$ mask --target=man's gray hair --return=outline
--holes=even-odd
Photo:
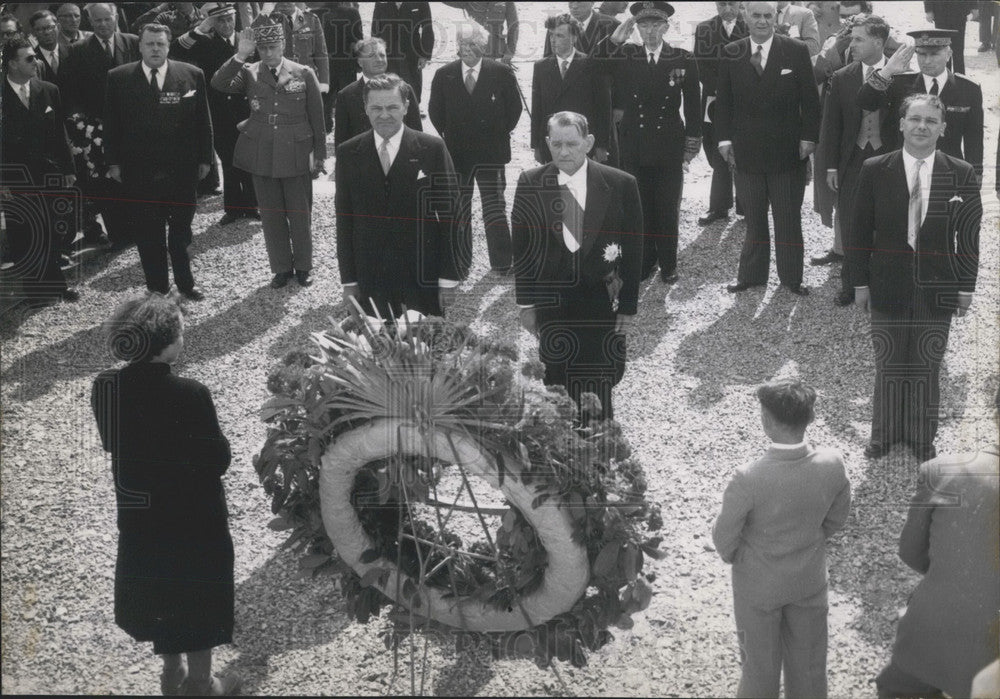
[[[456,34],[456,46],[460,46],[464,44],[471,44],[481,49],[485,49],[488,44],[488,38],[480,26],[475,24],[459,25]]]
[[[583,115],[572,111],[562,111],[554,114],[548,119],[547,126],[547,133],[555,126],[566,127],[576,127],[582,137],[586,137],[589,133],[589,126],[587,118]]]
[[[117,16],[118,12],[117,8],[114,3],[102,2],[95,3],[88,3],[84,6],[84,10],[89,17],[93,9],[97,7],[105,7],[115,16]]]
[[[380,46],[384,49],[387,48],[386,43],[381,37],[368,37],[357,42],[355,49],[355,56],[363,56],[371,49]]]

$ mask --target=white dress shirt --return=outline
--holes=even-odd
[[[587,190],[587,175],[588,165],[586,159],[583,165],[572,175],[568,175],[560,171],[558,175],[558,184],[566,186],[578,202],[582,210],[586,210]],[[564,223],[562,230],[564,243],[570,252],[576,252],[580,246],[573,234],[567,228]]]
[[[473,76],[478,84],[480,71],[482,66],[482,59],[480,59],[476,64],[471,67],[462,62],[462,79],[463,85],[470,71],[472,71]]]
[[[929,76],[925,74],[922,74],[926,92],[930,93],[932,86],[932,81],[936,79],[938,84],[938,96],[941,92],[943,90],[948,78],[948,73],[947,69],[940,74],[935,76]]]
[[[930,155],[921,159],[925,161],[920,171],[921,209],[922,211],[921,226],[926,218],[931,185],[935,154],[931,153]],[[906,175],[906,186],[908,193],[912,187],[914,175],[917,169],[917,163],[918,159],[909,153],[904,146],[902,150],[903,163]]]
[[[165,75],[168,67],[168,62],[166,62],[158,68],[156,77],[158,89],[162,91],[165,79]],[[150,83],[152,68],[143,61],[141,61],[140,64],[144,73],[147,84]]]
[[[564,61],[566,65],[565,67],[567,72],[572,63],[575,56],[576,50],[574,47],[566,58],[555,55],[557,62],[557,67],[562,71]]]
[[[47,50],[39,44],[38,49],[42,54],[45,61],[50,67],[54,67],[57,72],[60,66],[58,55],[58,43],[55,50]]]
[[[592,11],[588,16],[586,20],[581,24],[581,29],[580,31],[581,35],[585,33],[589,27],[589,26],[593,19],[595,12],[593,9]]]
[[[654,64],[658,64],[659,59],[661,53],[664,46],[664,42],[662,40],[659,45],[655,50],[651,51],[643,44],[643,49],[645,56],[645,60],[648,64],[650,52],[653,54],[653,58]]]
[[[18,84],[11,80],[10,76],[8,74],[7,79],[8,83],[18,96],[25,95],[30,99],[30,86],[29,88],[30,81],[26,82],[22,84]]]
[[[736,21],[735,19],[731,21],[725,21],[724,19],[722,23],[725,30],[726,36],[732,36],[735,27]]]

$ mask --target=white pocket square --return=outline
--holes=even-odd
[[[785,68],[781,70],[780,75],[787,75],[792,73],[793,71],[790,69]]]
[[[183,98],[186,98],[195,96],[197,90],[193,89],[183,95]]]
[[[422,171],[424,170],[420,169],[417,174],[417,179],[420,179],[426,177],[426,174]]]
[[[955,195],[950,199],[948,203],[952,203],[956,202],[960,203],[964,203],[964,199],[958,195]]]
[[[45,112],[46,114],[54,111],[52,107],[51,106],[47,106]]]

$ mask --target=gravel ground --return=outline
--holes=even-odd
[[[889,656],[897,613],[918,579],[896,557],[896,543],[918,463],[901,452],[877,463],[865,462],[873,368],[867,321],[853,309],[835,309],[836,269],[806,267],[806,282],[814,293],[803,300],[778,289],[775,277],[766,291],[730,296],[722,287],[734,275],[745,224],[738,219],[701,230],[694,221],[707,207],[710,170],[700,155],[687,178],[681,225],[680,283],[669,289],[654,281],[643,286],[639,314],[630,331],[628,371],[616,394],[618,416],[648,471],[651,495],[663,504],[666,560],[646,563],[656,574],[653,605],[583,668],[543,671],[526,661],[487,661],[471,651],[457,652],[448,638],[430,640],[424,684],[416,667],[416,686],[435,694],[732,695],[739,676],[728,569],[710,547],[710,528],[732,468],[758,455],[765,445],[752,388],[777,375],[799,374],[819,390],[818,417],[809,437],[845,453],[856,502],[846,530],[830,544],[830,692],[836,696],[873,695],[869,681]],[[102,451],[87,401],[92,377],[111,364],[98,327],[112,307],[144,286],[135,250],[86,261],[78,271],[82,302],[2,320],[2,672],[4,693],[155,693],[159,666],[148,646],[134,643],[113,623],[112,592],[116,530],[109,461]],[[193,252],[196,275],[209,297],[191,308],[180,372],[210,385],[235,458],[225,480],[236,547],[237,625],[234,644],[217,650],[216,669],[242,672],[247,693],[389,694],[410,692],[408,653],[401,653],[398,672],[379,638],[380,621],[365,627],[347,621],[333,581],[303,579],[292,556],[277,549],[284,537],[265,528],[271,514],[250,462],[265,434],[255,411],[266,398],[264,377],[276,359],[342,310],[334,247],[333,182],[321,182],[314,198],[315,285],[271,291],[260,226],[247,221],[219,230],[220,197],[208,198],[199,208]],[[944,452],[963,451],[995,439],[988,406],[997,386],[998,220],[991,170],[988,166],[979,289],[971,315],[954,321],[943,377],[944,415],[937,446]],[[516,338],[526,357],[534,356],[533,340],[519,330],[510,288],[488,271],[482,238],[455,315],[481,331]],[[977,25],[969,24],[968,73],[983,84],[987,109],[987,161],[996,151],[998,84],[993,54],[975,54]],[[921,2],[880,2],[877,9],[903,31],[923,22]],[[832,235],[811,211],[810,187],[803,216],[807,256],[829,248]],[[712,3],[678,3],[679,40],[713,12]],[[517,128],[508,205],[518,169],[531,166],[526,114]],[[537,22],[562,3],[524,3],[521,18]],[[519,57],[518,79],[527,94],[536,53]],[[452,29],[428,73],[454,56]],[[448,26],[462,13],[436,5],[435,17]],[[523,31],[522,46],[541,46],[532,28]]]

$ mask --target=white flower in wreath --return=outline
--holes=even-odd
[[[86,127],[85,133],[88,137],[92,135],[94,130],[94,126],[91,125]]]
[[[621,246],[616,243],[611,243],[604,247],[603,255],[603,259],[607,262],[611,263],[619,259],[622,253]]]
[[[77,125],[77,129],[79,130],[83,130],[87,127],[86,126],[83,122],[78,122]]]
[[[93,139],[93,145],[97,146],[101,146],[102,144],[102,138],[100,137],[96,137],[98,138]]]

